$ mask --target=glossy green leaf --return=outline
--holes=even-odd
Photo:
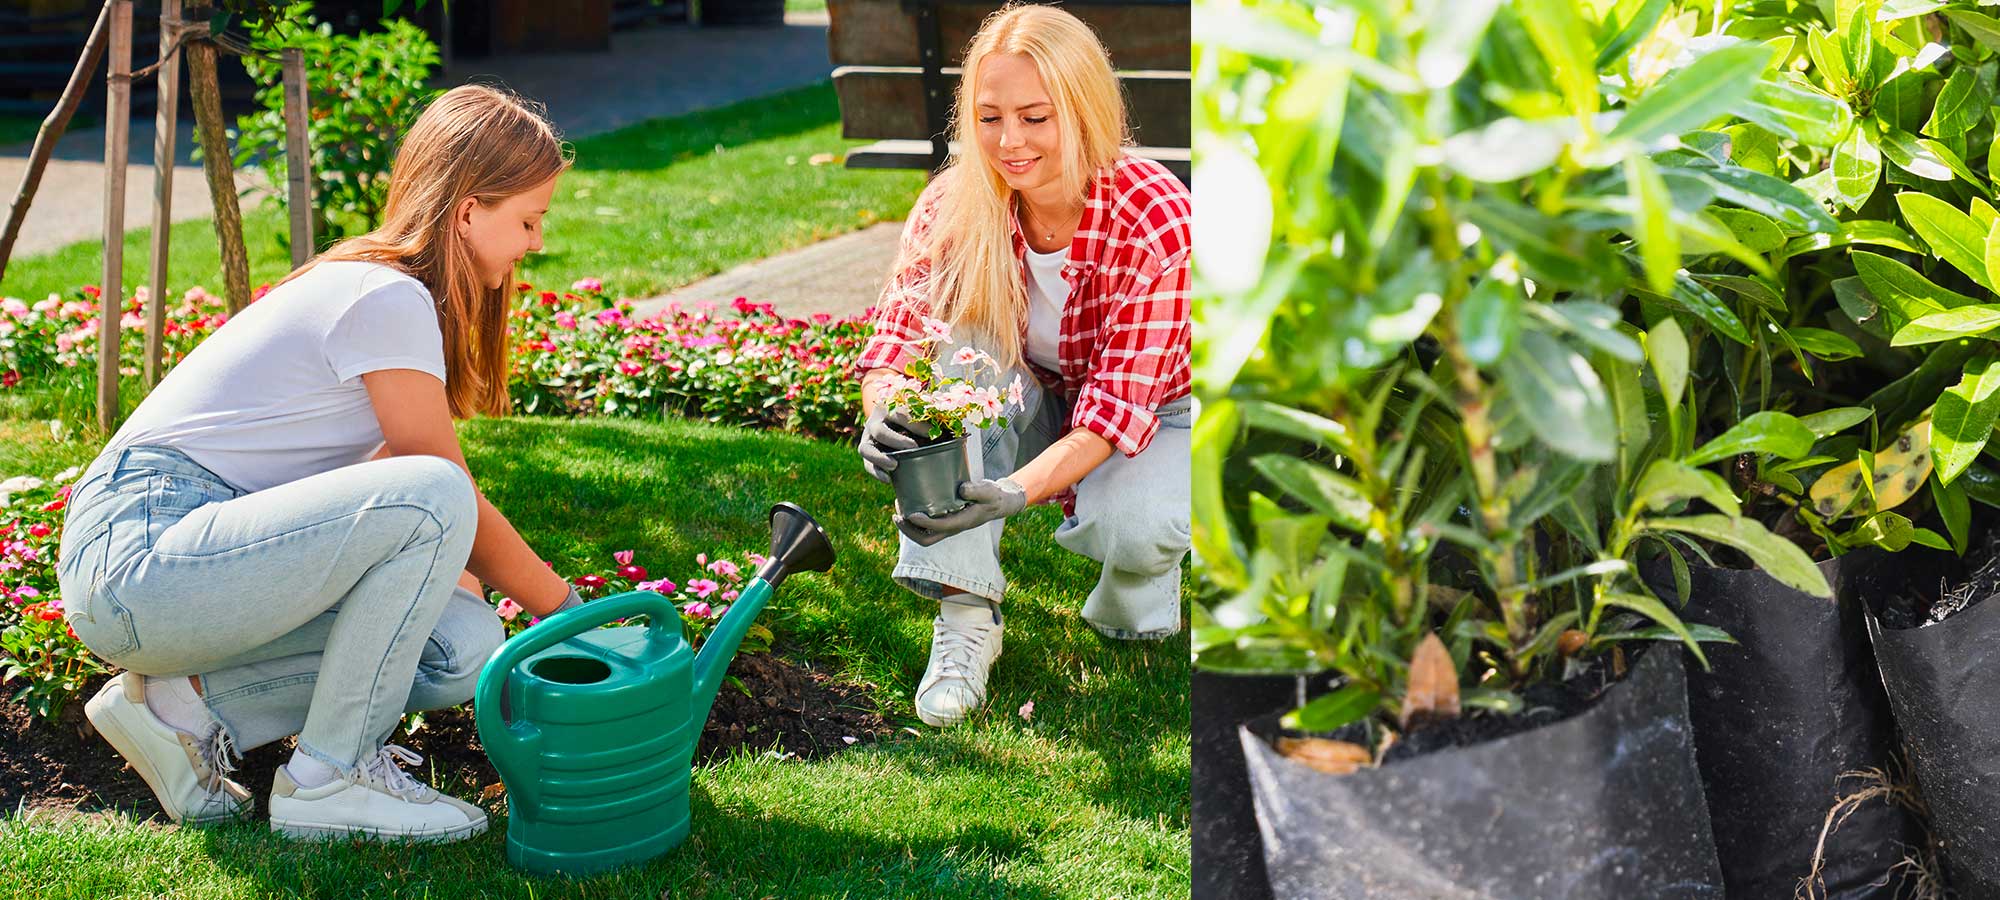
[[[1823,360],[1834,361],[1856,358],[1863,355],[1862,348],[1851,339],[1835,331],[1808,327],[1795,327],[1784,330],[1798,347]]]
[[[1621,318],[1617,309],[1600,304],[1584,301],[1569,301],[1555,304],[1535,304],[1531,308],[1541,320],[1624,362],[1637,364],[1643,360],[1644,354],[1637,341],[1619,329]]]
[[[1596,292],[1612,287],[1622,280],[1621,265],[1611,247],[1598,235],[1580,232],[1525,205],[1486,198],[1476,198],[1460,206],[1463,216],[1481,229],[1482,235],[1504,249],[1512,250],[1529,269],[1532,276],[1540,283]]]
[[[1519,0],[1517,8],[1522,21],[1558,84],[1571,112],[1579,116],[1594,115],[1599,109],[1595,46],[1580,8],[1569,0]]]
[[[2000,50],[2000,22],[1989,16],[1968,10],[1953,9],[1944,11],[1944,15],[1976,41],[1990,49]]]
[[[1638,245],[1646,280],[1655,292],[1671,292],[1681,256],[1679,236],[1670,219],[1672,201],[1658,172],[1644,155],[1634,154],[1624,162],[1628,188],[1635,207],[1635,239]]]
[[[1740,503],[1727,484],[1718,474],[1671,459],[1657,459],[1649,464],[1634,490],[1633,501],[1654,512],[1666,511],[1675,504],[1689,499],[1701,499],[1732,517],[1740,513]]]
[[[1966,547],[1969,534],[1970,502],[1962,480],[1948,484],[1933,478],[1930,482],[1935,506],[1949,533],[1952,547],[1962,553]]]
[[[1456,327],[1461,344],[1470,359],[1481,367],[1492,365],[1508,353],[1520,329],[1523,295],[1521,286],[1496,277],[1485,277],[1476,284],[1456,309]]]
[[[1474,55],[1501,0],[1456,0],[1456,2],[1435,4],[1423,28],[1423,39],[1416,57],[1416,72],[1419,80],[1427,87],[1434,89],[1448,87],[1459,79]]]
[[[1672,316],[1663,319],[1647,333],[1646,351],[1663,394],[1665,405],[1671,408],[1679,405],[1689,375],[1690,351],[1684,334]]]
[[[1882,154],[1898,167],[1911,174],[1927,180],[1946,182],[1953,180],[1955,174],[1952,167],[1935,152],[1934,146],[1926,144],[1923,140],[1894,128],[1887,128],[1880,136],[1880,147]]]
[[[1649,530],[1678,532],[1728,545],[1742,551],[1771,576],[1797,589],[1817,597],[1832,598],[1832,591],[1823,574],[1806,553],[1795,544],[1771,533],[1754,519],[1712,515],[1646,519],[1641,524]]]
[[[1646,144],[1693,129],[1749,101],[1758,78],[1770,60],[1771,52],[1760,44],[1744,43],[1708,52],[1662,80],[1628,106],[1624,116],[1606,137],[1613,140],[1631,140]]]
[[[1799,458],[1809,453],[1816,438],[1812,431],[1793,416],[1782,412],[1762,411],[1748,416],[1689,455],[1687,462],[1692,465],[1702,465],[1745,453],[1764,453],[1787,459]]]
[[[1576,459],[1595,462],[1611,462],[1616,452],[1617,426],[1601,381],[1585,359],[1560,341],[1538,330],[1523,331],[1513,352],[1501,361],[1499,375],[1510,391],[1518,392],[1518,401],[1524,409],[1533,411],[1528,424],[1539,440],[1553,450]]]
[[[1788,139],[1816,146],[1831,146],[1840,140],[1853,125],[1853,113],[1849,106],[1839,99],[1801,85],[1779,81],[1764,80],[1757,83],[1746,99],[1733,105],[1732,111],[1743,118]]]
[[[1330,693],[1318,697],[1281,718],[1283,727],[1306,733],[1323,733],[1333,731],[1370,715],[1381,704],[1381,695],[1378,689],[1357,683],[1346,685]]]
[[[1859,276],[1871,295],[1907,320],[1975,303],[1974,299],[1938,286],[1904,264],[1888,257],[1869,252],[1856,250],[1849,254]]]
[[[1961,381],[1940,395],[1933,412],[1931,434],[1931,450],[1936,473],[1941,483],[1950,484],[1977,458],[1991,436],[1996,420],[2000,420],[2000,357],[1985,353],[1967,364]]]
[[[1891,552],[1899,552],[1907,548],[1913,539],[1915,528],[1908,518],[1893,512],[1885,511],[1869,516],[1855,530],[1855,535],[1864,542],[1878,546]]]
[[[1734,166],[1704,169],[1678,169],[1707,180],[1715,190],[1718,198],[1766,216],[1796,231],[1822,233],[1832,233],[1838,230],[1838,223],[1808,194],[1783,179]]]
[[[1992,283],[1987,276],[1985,261],[1986,233],[1971,216],[1942,200],[1922,193],[1904,192],[1896,195],[1896,201],[1906,221],[1938,256],[1980,284],[1992,291]]]
[[[1631,18],[1618,26],[1616,30],[1604,29],[1599,32],[1604,36],[1599,46],[1595,62],[1598,69],[1602,70],[1610,67],[1654,31],[1662,17],[1672,5],[1670,0],[1644,0],[1643,5],[1633,13]],[[1603,25],[1608,26],[1618,23],[1608,20]]]
[[[1967,66],[1956,66],[1937,97],[1931,118],[1922,129],[1923,133],[1933,137],[1946,138],[1962,134],[1974,127],[1984,117],[1991,97],[1972,68]]]
[[[1824,438],[1843,431],[1866,420],[1873,414],[1870,409],[1863,407],[1838,407],[1799,417],[1799,421],[1817,437]]]
[[[1709,210],[1709,214],[1725,225],[1736,239],[1749,249],[1761,253],[1768,253],[1785,245],[1784,234],[1770,218],[1747,210],[1717,208]]]
[[[1726,289],[1776,314],[1783,314],[1787,308],[1778,286],[1768,279],[1746,276],[1691,273],[1693,278],[1703,284]]]
[[[1676,305],[1698,317],[1716,333],[1747,346],[1752,343],[1747,329],[1731,307],[1684,272],[1676,275],[1675,291],[1666,297]]]
[[[1981,304],[1965,306],[1916,318],[1895,333],[1891,340],[1892,346],[1910,346],[1982,335],[2000,326],[2000,305]]]
[[[1352,532],[1363,533],[1367,532],[1372,507],[1362,489],[1351,479],[1319,464],[1285,454],[1265,454],[1252,459],[1252,466],[1289,496],[1305,504],[1316,513],[1329,517],[1338,525]]]
[[[1657,598],[1646,594],[1619,592],[1608,592],[1602,595],[1602,602],[1608,605],[1627,609],[1636,612],[1669,630],[1683,642],[1706,669],[1708,664],[1704,653],[1695,638],[1676,614]]]
[[[1806,252],[1856,244],[1884,246],[1913,253],[1923,252],[1915,240],[1905,231],[1892,223],[1874,220],[1841,221],[1839,228],[1831,234],[1809,234],[1794,239],[1785,245],[1785,255],[1795,256]]]
[[[1835,150],[1832,163],[1836,187],[1843,204],[1850,209],[1859,209],[1873,193],[1880,180],[1882,169],[1881,153],[1870,139],[1866,128],[1855,128]]]

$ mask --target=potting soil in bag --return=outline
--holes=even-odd
[[[1605,898],[1721,898],[1725,894],[1696,765],[1686,702],[1686,677],[1679,652],[1642,652],[1625,680],[1608,688],[1588,709],[1553,724],[1466,746],[1437,750],[1347,775],[1327,775],[1282,756],[1273,748],[1277,717],[1260,718],[1241,731],[1273,895],[1284,900],[1490,900],[1601,900]]]
[[[1195,670],[1190,682],[1192,788],[1191,792],[1192,870],[1192,900],[1268,900],[1270,895],[1238,731],[1240,724],[1276,710],[1288,709],[1297,703],[1298,676],[1247,676],[1220,674]]]
[[[1820,599],[1792,588],[1760,571],[1692,565],[1690,594],[1682,619],[1721,628],[1739,642],[1704,644],[1709,671],[1687,656],[1689,706],[1697,756],[1723,874],[1732,898],[1789,898],[1810,871],[1828,815],[1842,796],[1858,791],[1866,782],[1842,774],[1866,769],[1887,770],[1895,745],[1894,725],[1869,646],[1860,598],[1839,588],[1841,567],[1851,556],[1820,564],[1839,600]],[[1856,803],[1826,839],[1816,896],[1834,900],[1893,899],[1901,882],[1890,873],[1920,836],[1907,811],[1887,798],[1877,797]],[[1673,576],[1663,565],[1646,567],[1646,578],[1664,597],[1673,597]]]
[[[2000,898],[2000,603],[1993,600],[1992,566],[2000,566],[2000,558],[1974,567],[1973,577],[1964,580],[1944,573],[1950,568],[1932,555],[1905,552],[1850,578],[1850,588],[1869,602],[1868,629],[1909,760],[1930,812],[1932,830],[1941,845],[1946,872],[1959,897]],[[1943,599],[1954,611],[1922,609],[1926,601],[1939,599],[1941,579],[1948,580]],[[1923,625],[1935,613],[1943,620]]]

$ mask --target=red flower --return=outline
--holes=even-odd
[[[606,579],[598,575],[592,574],[581,576],[575,579],[575,584],[580,587],[591,588],[603,588],[607,583]]]
[[[628,564],[620,567],[616,570],[616,574],[621,578],[632,581],[640,581],[646,579],[648,574],[647,570],[641,566]]]
[[[48,536],[52,533],[52,529],[47,524],[41,523],[34,523],[29,526],[28,532],[31,536],[39,538]]]
[[[54,512],[62,510],[65,505],[65,500],[61,499],[57,499],[43,506],[42,510],[46,512]]]
[[[260,299],[270,292],[273,286],[267,283],[259,287],[254,291],[251,299],[253,302]]]
[[[94,300],[101,297],[101,289],[94,285],[84,285],[81,289],[84,294]]]
[[[516,291],[524,293],[531,291],[533,288],[530,283],[524,281],[516,283]]]
[[[559,301],[557,294],[551,291],[543,291],[540,295],[540,303],[544,306],[556,306]]]
[[[10,369],[3,374],[0,374],[0,388],[11,388],[17,385],[23,379],[21,374],[18,370]]]

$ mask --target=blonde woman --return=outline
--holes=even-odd
[[[998,550],[1004,520],[1032,504],[1060,501],[1067,515],[1053,536],[1060,545],[1103,564],[1081,613],[1094,629],[1113,639],[1159,639],[1180,630],[1180,563],[1189,546],[1189,399],[1188,194],[1163,166],[1127,153],[1128,131],[1119,87],[1104,49],[1088,26],[1054,6],[1024,5],[1005,8],[987,20],[966,51],[954,115],[962,154],[933,179],[908,219],[896,268],[880,303],[875,335],[860,358],[866,421],[858,450],[869,472],[886,481],[897,462],[887,453],[916,445],[899,413],[880,402],[881,385],[910,359],[928,316],[947,321],[956,337],[992,356],[1030,387],[1007,428],[985,428],[972,442],[975,479],[960,486],[965,509],[936,519],[917,512],[897,519],[903,538],[894,577],[905,587],[939,602],[930,661],[916,695],[916,712],[929,725],[953,725],[985,702],[987,675],[1002,646],[1004,576]]]
[[[504,637],[496,615],[477,590],[482,579],[541,615],[581,602],[473,485],[451,420],[507,410],[505,324],[515,264],[541,246],[540,226],[568,153],[546,120],[514,96],[470,85],[445,93],[426,109],[398,149],[382,227],[332,247],[219,329],[158,384],[87,470],[70,496],[58,570],[69,623],[91,651],[126,669],[86,705],[89,720],[150,785],[169,817],[188,824],[245,816],[249,792],[229,778],[232,753],[297,733],[297,750],[274,777],[269,804],[272,829],[298,836],[362,834],[449,841],[480,833],[487,817],[472,804],[439,794],[398,768],[416,755],[385,742],[404,712],[458,705],[471,697],[482,663]]]

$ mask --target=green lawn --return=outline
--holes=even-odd
[[[40,128],[42,119],[19,115],[0,115],[0,146],[5,146],[32,141]]]
[[[894,586],[888,576],[895,551],[889,490],[863,476],[849,446],[693,423],[514,418],[471,422],[460,433],[484,491],[561,570],[597,567],[613,549],[634,548],[653,573],[681,579],[695,553],[761,548],[768,505],[790,499],[816,515],[834,539],[840,558],[834,573],[789,579],[766,617],[786,654],[832,661],[843,677],[866,685],[891,716],[920,732],[809,763],[743,756],[698,771],[694,787],[695,832],[686,846],[648,865],[587,881],[525,879],[505,867],[501,830],[460,846],[407,849],[361,843],[322,846],[290,843],[254,826],[205,831],[131,822],[125,815],[0,817],[0,893],[47,898],[304,896],[706,898],[1047,897],[1184,897],[1189,887],[1187,645],[1185,636],[1154,646],[1100,640],[1076,615],[1095,573],[1050,540],[1054,510],[1035,510],[1010,527],[1004,548],[1011,576],[1007,649],[995,671],[990,708],[964,727],[939,731],[915,724],[909,700],[926,660],[932,604]],[[47,473],[90,457],[95,438],[55,443],[40,420],[0,421],[0,474]],[[1033,700],[1032,721],[1015,713]]]
[[[659,294],[747,262],[906,215],[924,181],[920,172],[845,169],[836,159],[861,142],[841,139],[838,103],[828,82],[704,112],[653,121],[574,142],[576,167],[563,177],[545,227],[545,251],[524,261],[521,277],[545,286],[565,286],[583,276],[597,277],[621,296],[644,297]],[[0,295],[37,298],[100,280],[102,241],[93,240],[10,262]],[[221,292],[219,250],[210,219],[174,224],[169,289],[177,292],[194,283]],[[289,254],[278,241],[288,230],[275,202],[245,210],[244,225],[253,285],[275,281],[289,271]],[[149,227],[127,232],[124,269],[127,287],[143,283],[149,264]]]

